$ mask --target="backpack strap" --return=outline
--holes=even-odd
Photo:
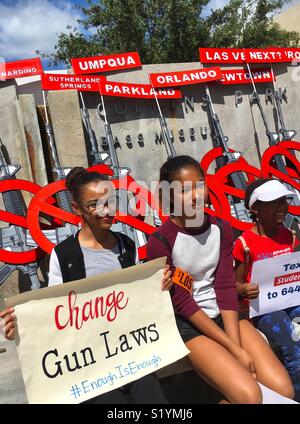
[[[238,238],[241,242],[244,250],[245,268],[245,281],[248,274],[250,266],[250,248],[248,247],[246,242],[243,236],[239,236]]]
[[[290,234],[291,232],[292,240],[292,248],[293,252],[295,250],[297,237],[296,236],[296,231],[292,229],[289,228]]]
[[[119,245],[120,253],[121,254],[117,257],[122,267],[123,268],[127,268],[127,267],[135,265],[136,253],[136,249],[134,241],[129,237],[122,233],[116,232],[112,233],[117,237]]]

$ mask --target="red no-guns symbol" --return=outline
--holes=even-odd
[[[300,151],[300,143],[296,141],[284,141],[279,144],[275,146],[269,147],[264,153],[262,159],[262,177],[265,178],[275,177],[284,182],[295,188],[296,190],[300,191],[300,164],[296,157],[292,154],[290,150]],[[274,165],[274,158],[277,156],[282,156],[286,158],[293,164],[293,168],[287,166],[285,167],[286,173],[284,173],[279,170]],[[300,206],[289,205],[289,213],[296,215],[300,215]]]
[[[0,249],[0,261],[11,264],[23,264],[28,263],[35,262],[43,257],[46,253],[39,247],[31,249],[24,251],[16,252],[3,249]],[[12,179],[0,181],[0,193],[6,192],[12,190],[21,190],[26,191],[33,194],[37,194],[41,188],[40,186],[32,182],[24,180]],[[0,220],[1,220],[15,226],[24,228],[25,229],[29,229],[27,216],[25,217],[2,210],[0,212]],[[48,202],[51,203],[55,202],[55,199],[49,197]]]
[[[53,217],[62,222],[69,223],[73,225],[78,226],[80,222],[80,217],[67,211],[60,209],[60,208],[49,203],[48,199],[57,193],[66,189],[65,179],[50,184],[40,189],[40,191],[34,196],[29,205],[27,216],[27,225],[32,237],[41,249],[42,249],[49,254],[55,246],[43,233],[40,226],[39,217],[41,212]],[[98,165],[87,169],[90,171],[95,171],[107,175],[113,175],[112,171],[107,165]]]
[[[58,192],[66,189],[65,180],[61,180],[50,184],[42,188],[31,201],[28,208],[27,221],[28,228],[35,242],[46,252],[50,253],[55,246],[43,233],[39,224],[39,214],[42,212],[61,221],[72,224],[77,226],[80,222],[80,218],[74,214],[63,210],[50,204],[46,200]],[[140,209],[145,210],[145,203],[156,207],[162,219],[166,219],[162,215],[156,202],[153,194],[143,187],[138,185],[131,176],[127,176],[123,179],[111,180],[116,189],[123,189],[132,192],[140,203]],[[117,213],[115,219],[129,225],[147,234],[150,234],[155,231],[155,227],[145,223],[140,219],[127,214],[121,215]],[[107,165],[98,165],[88,169],[88,171],[96,171],[100,173],[112,176],[112,171]],[[143,260],[146,256],[146,246],[139,247],[139,258]]]
[[[141,201],[149,205],[153,209],[157,211],[160,218],[162,222],[166,222],[167,218],[162,212],[155,196],[152,192],[148,190],[145,187],[138,185],[132,177],[128,177],[125,181],[125,179],[113,180],[116,189],[125,189],[133,193],[134,196],[138,196]],[[135,217],[131,215],[124,215],[116,214],[116,218],[117,220],[126,224],[149,235],[153,233],[156,229],[156,227],[141,221]],[[146,258],[146,244],[138,249],[139,259],[142,260]]]
[[[226,220],[234,227],[242,231],[243,231],[249,228],[254,224],[242,221],[233,216],[232,217],[229,201],[227,196],[233,196],[237,198],[244,199],[245,197],[245,191],[241,189],[236,188],[229,184],[231,175],[238,172],[245,174],[247,185],[256,179],[260,177],[260,170],[253,166],[249,165],[245,159],[241,157],[235,162],[228,164],[221,168],[214,174],[208,174],[208,170],[212,163],[216,161],[217,158],[223,157],[223,151],[221,147],[210,150],[202,159],[201,165],[207,176],[207,184],[209,191],[210,198],[212,202],[213,210],[209,208],[205,210],[208,213],[222,218]],[[229,149],[232,154],[234,150]]]

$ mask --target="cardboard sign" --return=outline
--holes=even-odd
[[[224,85],[237,84],[251,84],[251,75],[255,83],[267,83],[273,81],[273,77],[271,69],[255,69],[257,70],[252,69],[251,74],[247,70],[243,69],[227,69],[222,71],[222,80],[219,82]],[[275,81],[275,75],[274,78]]]
[[[250,318],[267,313],[285,309],[289,307],[300,305],[300,252],[295,252],[290,254],[286,254],[254,262],[251,275],[251,283],[258,283],[260,292],[258,298],[250,300],[250,311],[249,309]]]
[[[43,72],[42,64],[40,58],[29,59],[21,60],[13,62],[0,62],[0,81],[4,81],[6,80],[13,79],[38,75],[42,74]]]
[[[151,85],[143,84],[136,84],[119,82],[105,81],[101,81],[99,89],[103,95],[112,96],[116,96],[137,98],[141,98],[145,99],[150,98],[155,98],[155,91],[156,93],[156,97],[162,99],[178,98],[182,98],[180,90],[172,89],[161,89],[155,90]]]
[[[176,361],[189,353],[178,332],[169,292],[160,290],[165,258],[160,258],[150,262],[73,282],[25,293],[5,300],[8,306],[14,306],[18,324],[17,348],[27,395],[29,403],[79,403],[125,385]]]
[[[219,80],[222,78],[222,74],[220,68],[216,67],[212,68],[204,68],[192,70],[181,71],[177,72],[155,73],[151,73],[150,76],[152,83],[154,87],[177,86],[202,83]]]
[[[300,48],[285,48],[273,47],[275,48],[257,49],[252,49],[248,48],[244,49],[224,48],[200,48],[199,51],[201,63],[227,64],[240,63],[268,63],[287,62],[300,61]]]
[[[83,74],[112,71],[121,70],[140,67],[141,63],[140,58],[138,52],[133,52],[129,53],[124,53],[116,54],[105,56],[98,56],[82,58],[75,58],[71,59],[71,63],[73,68],[74,74]]]
[[[64,74],[53,74],[43,73],[41,80],[42,90],[71,90],[86,91],[99,92],[99,84],[101,79],[106,77],[92,76]]]

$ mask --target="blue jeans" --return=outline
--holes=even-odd
[[[293,330],[292,319],[298,317],[300,325],[300,306],[290,308],[266,314],[258,317],[253,318],[253,323],[259,330],[265,334],[271,346],[276,352],[282,361],[289,374],[293,384],[295,392],[295,400],[300,402],[300,340],[294,337],[293,340]]]

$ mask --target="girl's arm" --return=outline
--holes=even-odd
[[[173,284],[170,289],[171,298],[175,312],[183,316],[184,318],[189,319],[191,315],[200,309],[196,302],[187,290],[186,290],[177,284]],[[148,260],[152,260],[158,258],[166,256],[167,258],[167,265],[169,265],[169,270],[171,271],[171,275],[173,275],[175,268],[172,258],[172,253],[168,247],[160,240],[153,236],[150,236],[147,245],[147,256]]]
[[[222,319],[224,324],[224,328],[225,332],[228,336],[232,340],[238,345],[241,346],[240,331],[239,326],[238,311],[221,310]]]
[[[239,346],[204,312],[200,308],[200,310],[193,314],[189,319],[193,325],[201,331],[204,335],[220,344],[224,347],[231,352],[238,348]]]
[[[239,363],[247,369],[253,374],[255,374],[255,367],[254,362],[247,352],[227,334],[204,312],[201,309],[190,317],[190,320],[194,326],[198,328],[204,335],[221,345],[231,353],[237,359]],[[225,311],[228,312],[234,312],[232,311]]]
[[[239,297],[240,296],[246,299],[252,299],[256,298],[259,294],[259,288],[258,284],[254,284],[246,283],[245,278],[245,263],[240,261],[236,259],[235,262],[235,272],[237,283],[236,281],[236,286]]]

